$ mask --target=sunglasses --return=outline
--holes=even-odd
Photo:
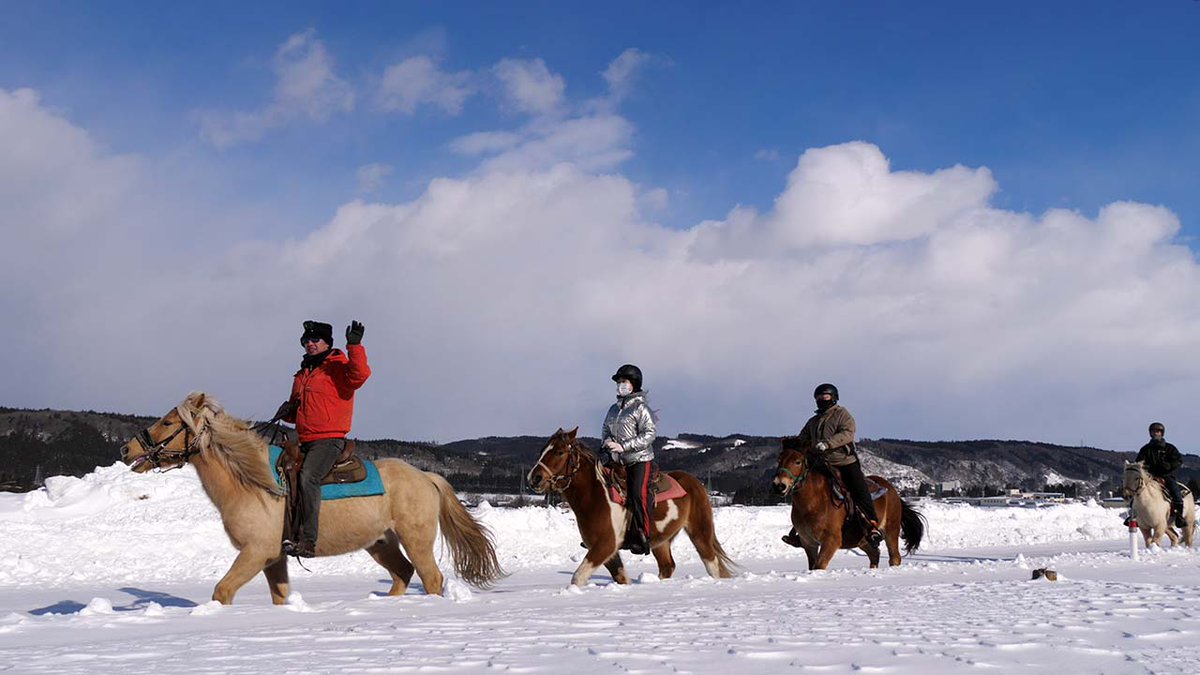
[[[311,342],[318,342],[322,340],[322,338],[316,337],[309,336],[301,338],[301,344],[305,344]]]

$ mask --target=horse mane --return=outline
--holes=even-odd
[[[284,495],[266,458],[268,454],[266,441],[253,431],[247,421],[229,415],[215,398],[200,392],[194,392],[187,397],[178,408],[186,424],[195,430],[198,419],[207,419],[209,423],[200,445],[202,451],[225,466],[238,482],[246,487],[262,489],[276,496]]]

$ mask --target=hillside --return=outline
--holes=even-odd
[[[1117,489],[1123,461],[1132,458],[1132,453],[1022,441],[993,440],[938,442],[867,438],[859,444],[866,472],[886,476],[908,494],[930,489],[933,483],[956,481],[967,494],[993,493],[1007,486],[1037,491],[1058,484],[1082,494]],[[154,418],[90,411],[29,410],[0,408],[0,489],[28,491],[48,475],[80,475],[117,461],[121,445]],[[422,469],[444,474],[460,491],[521,492],[523,479],[546,441],[538,436],[470,438],[440,445],[389,439],[359,440],[359,453],[368,458],[400,457]],[[768,502],[767,483],[773,472],[780,438],[738,434],[720,437],[682,433],[674,439],[660,438],[657,444],[659,462],[664,468],[685,470],[699,477],[715,490],[739,494],[742,501]],[[1200,457],[1188,454],[1180,475],[1184,480],[1200,478]],[[593,449],[599,445],[597,438],[583,438]]]

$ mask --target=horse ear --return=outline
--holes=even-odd
[[[571,430],[568,434],[569,438],[573,441],[575,440],[579,429],[579,427],[577,426]]]

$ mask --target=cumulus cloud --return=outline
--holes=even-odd
[[[546,114],[554,112],[560,105],[564,99],[565,81],[563,77],[551,72],[542,59],[505,59],[494,65],[493,72],[502,85],[506,101],[518,111],[535,114]]]
[[[202,112],[199,116],[202,136],[216,147],[227,147],[244,142],[257,140],[270,130],[298,121],[317,123],[326,122],[332,115],[352,110],[355,103],[355,94],[351,85],[335,74],[332,60],[322,42],[316,38],[315,30],[308,31],[290,36],[276,51],[273,63],[276,80],[272,101],[260,110],[227,112],[215,111]]]
[[[576,144],[545,143],[536,161],[498,162],[505,149],[462,176],[438,178],[411,202],[345,204],[322,226],[290,241],[208,241],[206,250],[182,252],[162,243],[147,252],[119,229],[107,230],[137,253],[80,271],[58,265],[24,222],[0,210],[0,225],[18,244],[7,260],[33,259],[54,270],[21,287],[30,297],[5,309],[11,325],[38,324],[41,339],[13,330],[0,400],[9,405],[38,404],[160,412],[194,388],[210,389],[241,415],[269,415],[287,391],[301,319],[363,320],[374,376],[359,396],[355,429],[364,436],[449,439],[489,434],[548,433],[558,426],[580,424],[594,432],[611,396],[610,371],[624,361],[641,365],[665,431],[793,433],[810,412],[812,385],[834,380],[867,437],[1028,438],[1126,449],[1143,437],[1144,420],[1162,417],[1180,443],[1200,436],[1189,407],[1200,373],[1192,353],[1200,335],[1200,269],[1190,249],[1178,241],[1179,222],[1167,208],[1118,201],[1092,216],[1061,209],[1034,215],[997,209],[989,201],[999,186],[986,168],[949,167],[932,172],[896,171],[880,149],[864,141],[811,149],[800,158],[771,210],[735,209],[724,217],[683,229],[662,228],[647,213],[665,194],[576,160]],[[33,215],[123,167],[123,197],[99,223],[110,229],[138,211],[139,178],[126,159],[109,155],[30,94],[8,94],[0,102],[0,133],[6,143],[41,128],[40,146],[59,148],[49,159],[34,151],[0,155],[3,194],[21,193]],[[83,177],[59,177],[44,164],[82,166]],[[609,151],[626,146],[627,130],[607,133]],[[0,270],[0,281],[10,288],[26,268]],[[27,184],[15,177],[40,170],[46,180]],[[67,220],[76,233],[89,222],[76,214]]]
[[[464,103],[474,92],[470,82],[472,76],[469,71],[451,73],[442,70],[432,58],[423,55],[408,58],[385,69],[377,94],[379,106],[384,110],[413,114],[420,105],[432,105],[453,116],[461,113]]]

